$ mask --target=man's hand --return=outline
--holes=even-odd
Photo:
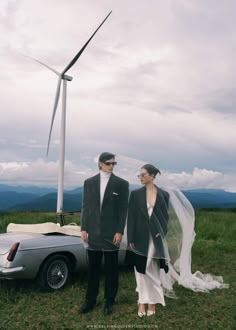
[[[115,245],[119,245],[122,239],[122,234],[121,233],[117,233],[114,235],[113,242]]]
[[[88,235],[86,231],[81,231],[81,238],[83,241],[83,242],[87,243],[88,241]]]
[[[130,243],[129,245],[131,249],[134,249],[135,248],[134,243]]]

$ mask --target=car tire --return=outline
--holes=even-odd
[[[71,263],[68,257],[63,255],[54,255],[50,257],[42,264],[38,276],[37,281],[39,285],[43,290],[50,291],[55,291],[61,289],[71,280],[72,270]]]

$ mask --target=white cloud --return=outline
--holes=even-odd
[[[227,191],[236,192],[236,174],[225,174],[217,171],[195,168],[192,172],[176,172],[160,171],[163,173],[156,178],[156,183],[161,186],[184,189],[184,190],[189,189],[205,188],[214,189],[223,189]],[[50,187],[57,187],[57,180],[58,162],[47,162],[41,159],[39,159],[31,163],[18,163],[14,162],[4,163],[0,163],[0,175],[5,179],[0,182],[6,184],[13,185],[17,184],[22,185],[32,185]],[[89,158],[84,159],[83,165],[77,165],[70,161],[66,161],[65,166],[65,188],[70,189],[82,186],[85,179],[97,173],[97,156],[93,158],[95,159]],[[122,177],[130,182],[130,184],[140,184],[139,179],[137,177],[141,167],[146,163],[145,161],[136,159],[121,155],[117,155],[118,165],[114,173]]]
[[[236,192],[236,187],[235,183],[236,175],[234,174],[228,174],[226,175],[220,172],[204,169],[194,168],[193,172],[189,173],[184,172],[178,173],[164,173],[165,178],[163,180],[165,184],[170,184],[170,186],[177,187],[185,190],[188,189],[197,189],[202,187],[212,189],[223,189],[227,191]]]

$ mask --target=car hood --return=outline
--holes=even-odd
[[[2,233],[4,234],[0,234],[0,254],[4,254],[8,252],[14,243],[20,242],[37,237],[43,236],[41,235],[43,234],[27,233]]]

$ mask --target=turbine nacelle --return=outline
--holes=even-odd
[[[71,81],[73,80],[73,77],[69,76],[64,74],[65,75],[63,75],[60,77],[64,80]]]

